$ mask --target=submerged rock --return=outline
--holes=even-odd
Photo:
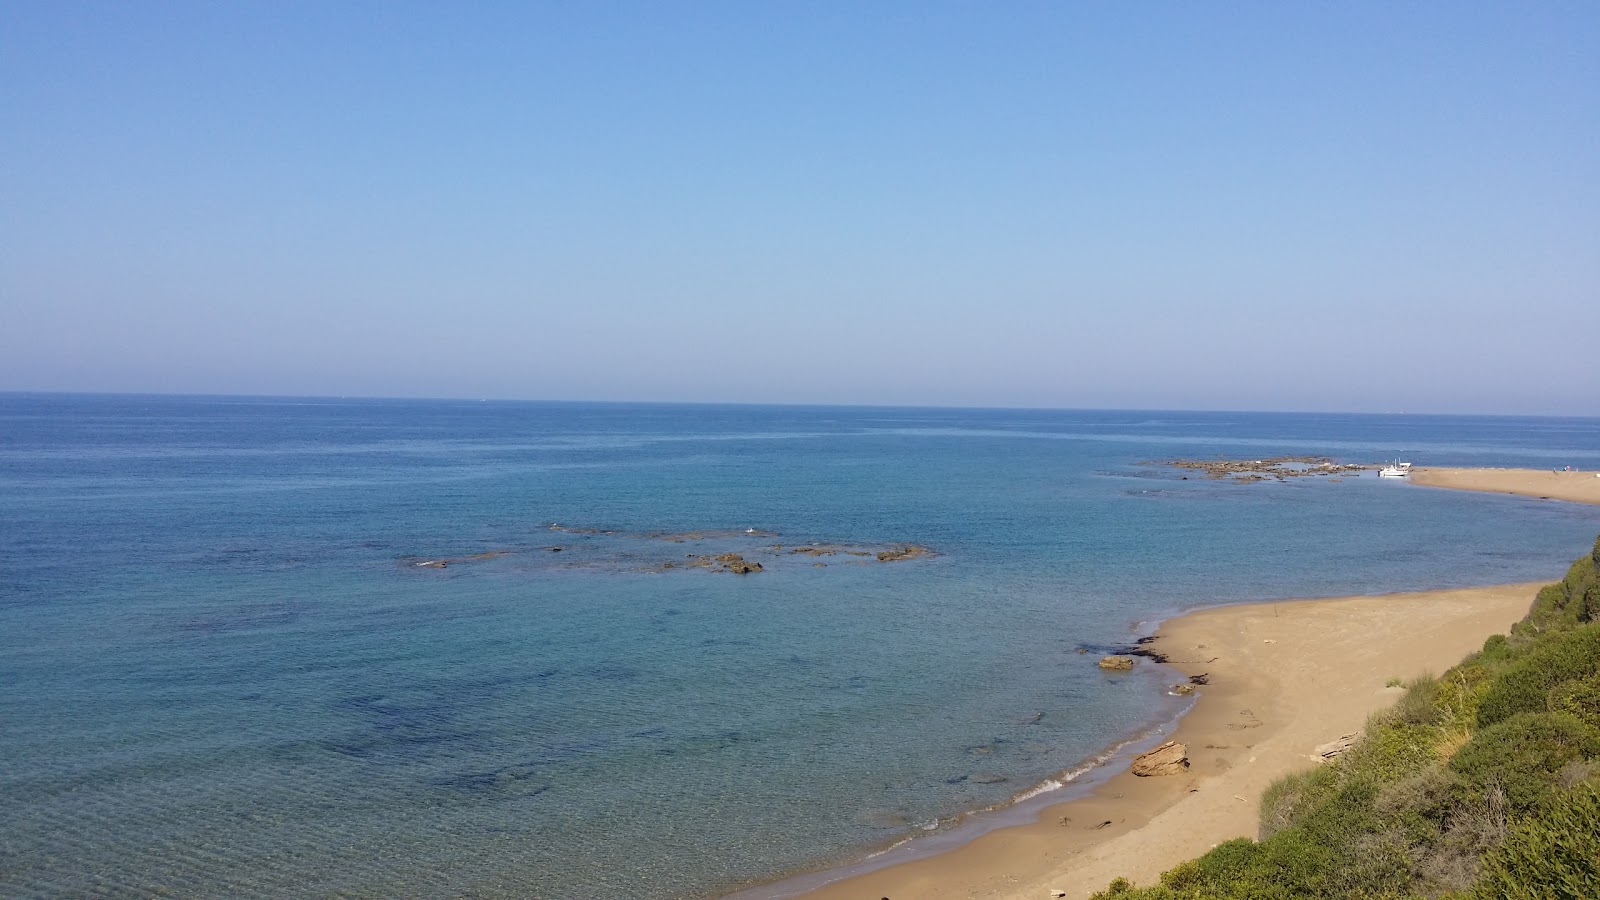
[[[1133,762],[1131,771],[1135,776],[1144,777],[1174,775],[1186,772],[1190,765],[1186,755],[1186,746],[1175,741],[1169,741],[1139,756]]]
[[[1131,656],[1121,655],[1112,655],[1103,657],[1097,665],[1104,670],[1119,671],[1131,670],[1134,666],[1135,662]]]

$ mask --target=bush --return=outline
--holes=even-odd
[[[1600,792],[1592,785],[1582,785],[1558,797],[1544,815],[1523,820],[1513,827],[1502,845],[1486,857],[1482,874],[1473,896],[1480,898],[1529,897],[1600,897]]]
[[[1259,822],[1259,837],[1263,840],[1292,826],[1301,812],[1314,807],[1328,798],[1336,789],[1336,769],[1332,767],[1320,767],[1283,777],[1268,787],[1262,797]]]
[[[1451,771],[1439,766],[1432,766],[1406,779],[1385,785],[1379,791],[1374,802],[1374,810],[1379,817],[1386,821],[1410,825],[1414,822],[1428,822],[1430,831],[1439,832],[1456,807],[1456,799],[1460,794],[1458,777]]]
[[[1353,772],[1359,772],[1361,777],[1382,782],[1397,781],[1408,777],[1435,762],[1434,746],[1439,737],[1437,729],[1426,726],[1383,722],[1384,713],[1370,721],[1367,736],[1348,751],[1345,765]]]
[[[1596,551],[1574,562],[1561,582],[1547,586],[1540,590],[1526,618],[1513,627],[1513,635],[1525,638],[1549,631],[1569,629],[1581,623],[1594,621],[1600,610],[1600,540],[1596,540]]]
[[[1563,682],[1595,675],[1600,669],[1600,622],[1566,633],[1552,636],[1535,647],[1492,679],[1478,704],[1477,719],[1480,727],[1486,727],[1505,720],[1518,713],[1545,710],[1550,689]]]
[[[1600,754],[1600,734],[1574,717],[1564,713],[1520,713],[1479,732],[1450,760],[1449,767],[1461,776],[1465,785],[1474,792],[1481,793],[1497,787],[1503,790],[1512,813],[1524,813],[1538,808],[1556,788],[1559,772],[1572,761]]]
[[[1503,634],[1496,634],[1487,638],[1480,653],[1481,658],[1487,661],[1499,661],[1508,660],[1512,654],[1509,638]]]
[[[1504,668],[1504,661],[1480,657],[1464,663],[1451,670],[1439,679],[1436,690],[1435,701],[1446,715],[1447,723],[1458,728],[1471,728],[1476,726],[1478,707],[1493,678],[1494,673]]]
[[[1584,679],[1575,679],[1563,682],[1552,688],[1547,696],[1547,708],[1552,712],[1564,712],[1572,715],[1592,728],[1600,729],[1600,676]]]
[[[1429,674],[1411,681],[1407,691],[1390,710],[1386,718],[1392,722],[1409,725],[1442,725],[1448,718],[1448,712],[1441,707],[1441,685],[1438,679]]]

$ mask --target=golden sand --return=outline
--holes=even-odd
[[[1600,473],[1588,472],[1492,468],[1415,467],[1410,478],[1415,483],[1427,486],[1508,494],[1585,503],[1600,504]]]

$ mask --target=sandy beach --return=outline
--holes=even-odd
[[[814,898],[937,900],[944,898],[1046,898],[1059,889],[1069,897],[1087,897],[1121,874],[1140,884],[1154,883],[1161,872],[1230,838],[1256,836],[1258,801],[1264,789],[1279,776],[1313,765],[1312,749],[1361,728],[1369,714],[1390,704],[1401,691],[1387,682],[1445,670],[1526,614],[1540,583],[1234,606],[1196,611],[1165,623],[1152,649],[1167,655],[1173,683],[1204,673],[1210,677],[1193,710],[1180,721],[1172,738],[1186,745],[1191,766],[1186,774],[1141,778],[1123,770],[1086,797],[1049,807],[1034,824],[993,831],[952,851],[839,881],[805,895]]]
[[[1560,471],[1526,469],[1486,468],[1415,467],[1410,477],[1414,483],[1426,486],[1508,494],[1585,503],[1600,504],[1600,477],[1594,472]]]

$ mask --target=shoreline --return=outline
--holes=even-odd
[[[1167,736],[1187,746],[1190,768],[1179,776],[1135,777],[1128,768],[1132,760],[1122,753],[1107,761],[1104,777],[1087,779],[1086,795],[1063,797],[1038,809],[1036,821],[995,827],[956,847],[866,871],[834,870],[840,877],[794,895],[818,900],[1004,898],[1035,900],[1063,890],[1066,897],[1087,897],[1122,875],[1141,885],[1154,884],[1162,872],[1232,837],[1256,837],[1259,798],[1267,786],[1284,775],[1311,767],[1313,748],[1362,728],[1369,714],[1387,707],[1403,691],[1387,682],[1445,671],[1524,615],[1544,581],[1487,587],[1232,605],[1195,610],[1166,621],[1149,648],[1168,656],[1164,667],[1174,684],[1203,673],[1211,679]],[[1429,634],[1429,641],[1418,647],[1417,634]],[[764,886],[776,894],[782,882]]]
[[[1413,467],[1410,481],[1421,486],[1504,494],[1543,499],[1550,499],[1589,504],[1600,504],[1600,477],[1594,472],[1505,468],[1419,467]]]
[[[1403,689],[1387,687],[1389,680],[1445,671],[1523,616],[1545,581],[1471,588],[1224,605],[1183,612],[1161,624],[1149,649],[1165,654],[1174,685],[1191,675],[1210,674],[1216,681],[1197,690],[1195,702],[1173,722],[1119,742],[1078,779],[1012,806],[973,813],[988,820],[976,836],[962,842],[949,833],[893,863],[878,858],[925,840],[912,836],[851,864],[797,875],[742,890],[729,897],[802,897],[824,900],[867,898],[991,898],[1086,897],[1123,875],[1141,886],[1157,882],[1160,873],[1233,837],[1256,837],[1260,794],[1283,775],[1314,766],[1311,749],[1362,728],[1368,715],[1389,706]],[[1600,504],[1600,478],[1591,472],[1504,468],[1418,467],[1408,480],[1420,486]],[[1134,753],[1164,735],[1187,746],[1191,768],[1180,776],[1140,778],[1130,774]],[[1287,622],[1315,623],[1322,643],[1305,647],[1306,628],[1282,637],[1256,637],[1286,626]],[[1415,646],[1418,633],[1431,635],[1426,646]],[[1272,661],[1263,651],[1274,649],[1284,658]]]

